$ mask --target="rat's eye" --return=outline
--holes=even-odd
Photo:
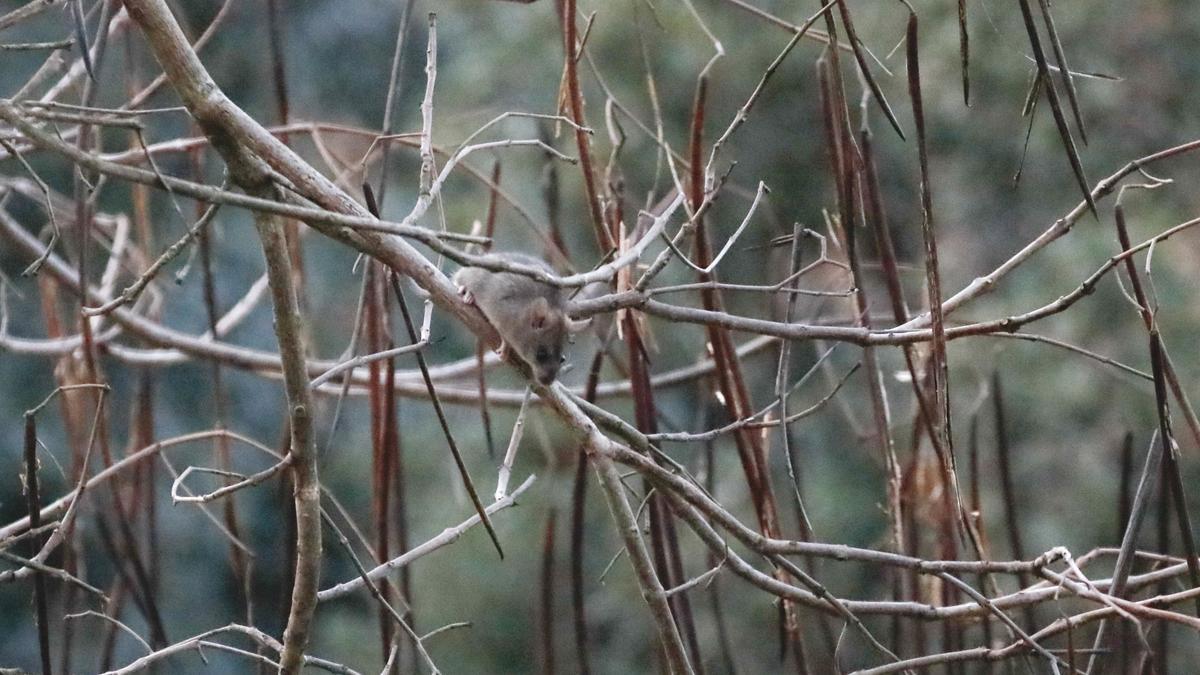
[[[562,364],[566,362],[567,360],[566,356],[562,355],[559,359],[559,363]]]
[[[544,346],[540,346],[537,350],[535,356],[536,360],[540,363],[546,363],[550,358],[549,350]]]

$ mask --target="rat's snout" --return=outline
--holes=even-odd
[[[543,385],[550,385],[556,379],[557,369],[538,369],[536,376],[537,380]]]

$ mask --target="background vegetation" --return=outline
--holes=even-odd
[[[1130,493],[1159,422],[1151,380],[1053,344],[986,334],[949,343],[951,433],[966,487],[969,449],[976,446],[982,529],[993,559],[1029,558],[1060,545],[1080,555],[1122,543],[1122,492]],[[1017,2],[968,1],[970,105],[964,105],[957,5],[916,0],[931,186],[943,293],[948,296],[1004,262],[1082,200],[1044,95],[1029,117],[1022,108],[1036,71]],[[547,634],[559,673],[578,668],[571,617],[570,526],[578,440],[553,414],[536,407],[529,415],[512,482],[538,475],[518,504],[493,518],[507,557],[501,562],[482,528],[411,565],[409,602],[419,634],[460,620],[471,623],[428,640],[432,659],[446,672],[526,672],[548,668]],[[665,143],[686,152],[699,74],[716,52],[700,21],[725,50],[707,76],[706,144],[719,136],[792,35],[729,0],[579,2],[579,27],[590,26],[579,69],[598,174],[609,160],[616,124],[626,136],[618,159],[627,215],[656,201],[672,187],[658,144],[636,125],[656,125],[646,74],[652,73]],[[377,133],[381,129],[402,2],[278,2],[278,55],[272,56],[267,3],[235,2],[200,58],[228,97],[263,125],[280,124],[280,86],[286,87],[287,121],[336,123]],[[1078,152],[1091,185],[1132,160],[1194,139],[1200,132],[1194,85],[1200,74],[1200,10],[1188,3],[1141,1],[1053,7],[1089,138]],[[835,259],[845,259],[816,62],[829,53],[821,42],[803,39],[780,66],[717,163],[729,184],[706,217],[718,248],[742,223],[759,180],[771,191],[719,268],[723,283],[773,283],[784,276],[793,222],[826,236]],[[559,114],[564,44],[554,2],[412,2],[394,105],[394,131],[420,131],[428,12],[437,12],[438,55],[433,142],[451,148],[503,111]],[[273,447],[286,447],[286,401],[278,378],[200,361],[145,368],[102,350],[107,435],[114,454],[136,449],[139,391],[148,392],[155,439],[223,426]],[[877,450],[867,380],[859,370],[825,406],[790,427],[799,485],[816,540],[891,551],[885,466]],[[866,117],[908,301],[914,312],[926,306],[918,146],[906,82],[904,4],[848,2],[871,69],[908,139],[899,139],[865,91],[849,51],[841,56],[853,133]],[[153,588],[171,641],[247,617],[227,538],[191,504],[171,505],[169,473],[156,463],[153,493],[136,496],[138,540],[146,545],[154,519]],[[659,668],[658,641],[629,564],[611,561],[623,548],[603,498],[592,484],[586,503],[582,564],[591,672],[641,672]],[[425,395],[395,401],[404,473],[390,515],[391,549],[424,541],[473,514]],[[1065,235],[955,314],[952,325],[1021,314],[1069,292],[1118,250],[1110,196]],[[722,571],[710,587],[690,592],[704,663],[711,672],[773,672],[798,666],[780,658],[777,599]],[[206,330],[204,279],[211,273],[218,311],[226,311],[264,271],[250,213],[226,207],[210,228],[211,268],[185,254],[156,283],[166,325],[197,336]],[[588,270],[598,259],[580,171],[533,148],[511,148],[466,160],[483,175],[502,163],[501,185],[539,228],[556,223],[575,266]],[[281,637],[290,595],[288,489],[274,480],[234,496],[242,539],[252,552],[254,625]],[[310,232],[303,237],[303,309],[312,356],[337,360],[351,337],[363,272],[355,251]],[[315,424],[322,482],[373,539],[371,406],[356,388],[332,428],[337,396],[319,396]],[[1023,329],[1150,372],[1145,325],[1113,273],[1075,306]],[[1185,391],[1197,395],[1196,234],[1188,230],[1136,260],[1158,305],[1157,321]],[[23,517],[22,414],[70,379],[63,359],[9,349],[0,357],[0,523]],[[379,611],[363,592],[319,606],[309,652],[369,673],[383,665]],[[1197,215],[1200,159],[1184,154],[1146,168],[1171,184],[1122,199],[1135,244]],[[135,25],[114,33],[96,73],[94,106],[118,107],[160,70]],[[711,470],[703,443],[662,444],[675,461],[715,480],[715,496],[745,523],[756,522],[731,435],[713,441]],[[32,257],[0,236],[9,337],[46,338],[45,289],[21,273]],[[904,464],[928,449],[900,349],[877,349],[896,447]],[[655,403],[662,430],[701,430],[729,421],[710,377],[655,389]],[[0,666],[39,668],[29,581],[0,584]],[[108,501],[85,502],[71,545],[75,573],[111,593],[124,583],[98,517]],[[142,655],[138,642],[90,616],[71,620],[71,672],[121,666]],[[381,184],[380,156],[356,173],[370,136],[293,133],[288,142],[329,176],[328,155],[349,170],[348,185]],[[654,373],[668,373],[706,358],[704,328],[650,317],[648,360]],[[43,501],[69,490],[74,446],[56,402],[38,417]],[[491,191],[457,173],[421,224],[465,233],[486,216]],[[489,456],[477,404],[447,405],[450,427],[482,494],[490,495],[499,458]],[[876,566],[825,561],[812,571],[838,597],[889,598],[896,577]],[[397,142],[389,152],[383,219],[400,221],[417,200],[418,152]],[[841,343],[791,399],[794,411],[816,404],[863,357],[861,347]],[[57,4],[0,34],[3,44],[58,40],[76,35],[70,10]],[[477,339],[447,312],[434,311],[430,365],[470,359]],[[489,132],[488,139],[541,137],[567,155],[578,154],[568,125],[513,117]],[[498,204],[495,249],[543,252],[544,244],[510,203]],[[858,225],[876,327],[894,325],[871,231]],[[800,537],[783,448],[771,432],[770,469],[786,538]],[[777,345],[743,359],[752,400],[761,408],[774,399]],[[47,58],[45,50],[1,51],[0,92],[10,97]],[[158,170],[172,174],[222,181],[222,162],[207,151],[161,155]],[[241,346],[278,351],[266,300],[224,339]],[[92,605],[50,582],[55,672],[64,663],[65,615]],[[813,322],[852,322],[848,298],[799,296],[794,316]],[[183,234],[169,196],[151,192],[152,252]],[[54,153],[29,151],[30,166],[57,192],[72,196],[73,166]],[[763,293],[725,293],[729,314],[782,319],[783,302]],[[1181,554],[1177,526],[1154,508],[1140,539],[1143,549]],[[600,340],[590,332],[570,346],[564,384],[582,388]],[[185,113],[146,116],[149,144],[198,134]],[[835,672],[829,642],[809,610],[802,614],[813,672]],[[222,2],[175,2],[171,6],[193,40],[213,18]],[[37,195],[13,195],[0,204],[32,233],[46,225]],[[791,345],[792,380],[814,367],[834,342],[804,339]],[[349,559],[328,534],[321,588],[356,575]],[[97,212],[132,214],[133,190],[116,180],[98,192]],[[1200,654],[1196,631],[1177,626],[1169,630],[1170,661],[1182,665]],[[755,7],[799,25],[821,5],[754,0]],[[869,626],[903,656],[917,654],[913,635],[874,617]],[[845,273],[829,266],[802,278],[801,287],[834,291],[851,287]],[[198,442],[171,455],[174,466],[215,466],[214,445]],[[1184,485],[1194,485],[1197,443],[1176,418]],[[881,662],[858,636],[838,654],[846,671]],[[517,413],[515,407],[492,404],[491,425],[501,452]],[[701,546],[681,531],[684,567],[694,577],[710,564]],[[917,514],[911,523],[927,537],[917,555],[934,559],[938,515]],[[489,370],[489,388],[520,393],[520,375],[503,368]],[[206,652],[212,673],[248,669],[239,655]],[[109,128],[99,138],[105,153],[130,148],[129,132]],[[145,614],[126,596],[119,618],[148,636]],[[1090,604],[1050,602],[1038,609],[1041,624]],[[998,446],[1007,442],[1014,496],[1003,497]],[[695,273],[675,261],[655,284],[694,282]],[[249,474],[269,465],[239,450],[231,458],[233,470]],[[710,596],[718,592],[733,664],[727,662]],[[171,672],[205,671],[194,651],[171,659]],[[1005,507],[1013,507],[1025,550],[1012,552]],[[633,421],[629,397],[608,397],[602,407]],[[552,172],[562,199],[558,213],[549,210],[543,192]],[[28,173],[6,153],[4,190]],[[940,628],[929,627],[925,652],[949,650]],[[69,405],[91,416],[96,394],[75,392]],[[81,3],[94,41],[101,2]],[[168,85],[142,107],[179,105]],[[996,381],[1002,382],[1006,428],[995,421]],[[1088,568],[1092,580],[1112,573],[1111,556]],[[78,78],[60,100],[78,103],[86,79]],[[1132,434],[1132,468],[1121,469],[1125,434]],[[817,257],[816,238],[806,238],[801,255],[807,264]],[[912,509],[932,497],[909,485]],[[626,379],[610,360],[601,381]],[[1166,624],[1145,622],[1155,646]],[[139,273],[142,263],[123,271],[118,290]],[[398,315],[392,325],[397,344],[407,344]],[[79,305],[63,290],[57,310],[75,307]],[[195,489],[217,487],[214,478],[196,478]],[[1178,672],[1160,654],[1156,672]],[[698,307],[692,293],[670,299]],[[27,4],[6,0],[1,13]]]

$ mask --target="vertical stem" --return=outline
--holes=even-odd
[[[477,381],[479,392],[479,404],[482,424],[489,459],[495,459],[495,443],[491,421],[484,363],[487,346],[483,340],[476,340],[476,361]],[[499,188],[501,177],[501,162],[497,159],[493,166],[491,177],[492,188],[489,193],[489,201],[485,220],[484,235],[488,241],[479,247],[480,252],[489,253],[492,247],[492,240],[494,236],[499,197]]]
[[[299,673],[303,663],[303,652],[309,640],[312,618],[315,608],[321,561],[320,495],[315,450],[311,430],[311,402],[305,366],[303,326],[292,278],[291,265],[282,223],[274,216],[260,212],[255,214],[255,223],[264,253],[274,312],[274,323],[281,356],[290,421],[293,490],[297,535],[296,564],[291,604],[280,657],[280,672],[286,674]]]
[[[568,99],[572,120],[575,124],[575,133],[579,156],[579,164],[583,173],[586,199],[601,255],[612,249],[614,245],[610,233],[603,223],[591,157],[589,136],[584,129],[587,125],[577,66],[579,58],[577,51],[576,4],[575,0],[565,0],[562,5],[562,17],[564,36],[565,64],[568,93]]]
[[[1157,511],[1156,552],[1167,553],[1171,547],[1170,525],[1171,525],[1170,490],[1168,481],[1169,473],[1165,460],[1161,465]],[[1165,622],[1157,622],[1157,633],[1151,656],[1156,673],[1168,673],[1169,630]],[[1161,594],[1167,591],[1168,586],[1161,581],[1156,586],[1156,593]],[[1170,456],[1168,450],[1163,457]]]
[[[552,675],[557,672],[554,643],[554,562],[555,532],[557,517],[557,510],[551,506],[544,529],[541,572],[540,615],[540,624],[542,643],[542,664],[543,672]]]
[[[28,411],[25,416],[24,456],[25,468],[25,489],[29,520],[29,530],[34,530],[40,526],[41,509],[37,469],[38,463],[36,455],[37,437],[35,415]],[[36,620],[40,655],[43,675],[51,675],[51,669],[48,627],[47,623],[48,617],[45,582],[43,575],[34,568],[33,573]],[[41,537],[30,537],[30,559],[35,558]]]
[[[435,171],[432,148],[433,95],[435,88],[437,66],[436,62],[437,52],[436,23],[436,14],[432,12],[428,16],[428,37],[426,53],[426,89],[420,108],[422,120],[422,131],[420,145],[420,155],[421,159],[419,191],[424,198],[429,196]]]
[[[531,397],[532,389],[526,386],[525,394],[517,417],[511,433],[509,442],[498,473],[497,486],[494,497],[497,502],[507,495],[507,488],[518,448],[521,442],[529,403]]]
[[[643,539],[634,513],[625,495],[620,476],[612,459],[595,452],[592,460],[631,563],[637,576],[643,597],[651,609],[671,671],[677,675],[692,674],[680,633],[672,616],[665,592],[655,572],[649,552]]]
[[[409,17],[412,4],[411,0],[404,0],[400,10],[399,25],[393,53],[389,78],[389,85],[386,96],[381,130],[385,138],[381,142],[380,179],[378,193],[378,202],[381,207],[385,200],[387,188],[389,169],[389,149],[392,143],[389,137],[393,132],[393,123],[394,103],[399,95],[401,86],[400,79],[403,63],[402,57],[404,50]]]
[[[571,586],[576,657],[578,661],[580,675],[590,675],[590,667],[588,655],[588,638],[583,586],[583,565],[585,533],[585,517],[587,482],[587,454],[581,450],[578,457],[572,494],[571,555]],[[585,387],[585,400],[594,404],[601,369],[604,358],[604,349],[597,350],[592,362]]]

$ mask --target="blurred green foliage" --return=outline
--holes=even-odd
[[[1021,181],[1014,185],[1027,123],[1020,110],[1033,70],[1016,2],[969,1],[971,106],[962,104],[955,2],[920,0],[921,55],[944,289],[952,292],[996,266],[1077,204],[1080,198],[1044,100],[1035,114]],[[971,420],[979,414],[985,522],[996,557],[1006,557],[987,384],[994,370],[1004,378],[1022,524],[1030,554],[1063,544],[1077,554],[1117,542],[1117,446],[1128,429],[1139,456],[1155,426],[1152,387],[1103,364],[1047,345],[984,336],[951,344],[955,444],[965,449]],[[554,622],[559,670],[574,670],[566,547],[575,450],[552,419],[537,413],[526,435],[513,484],[532,471],[540,476],[526,499],[494,520],[509,557],[500,563],[480,530],[413,566],[413,601],[419,633],[456,621],[472,623],[431,640],[432,657],[449,673],[531,672],[538,668],[538,598],[541,537],[548,512],[558,513]],[[1077,78],[1090,141],[1080,152],[1092,183],[1135,158],[1197,137],[1200,109],[1195,103],[1200,5],[1143,0],[1054,7],[1072,67],[1121,79]],[[563,54],[552,2],[415,2],[396,108],[396,131],[416,131],[424,82],[425,13],[437,11],[439,43],[434,141],[450,148],[502,111],[555,112]],[[836,205],[827,165],[815,66],[822,45],[805,41],[788,58],[718,162],[720,172],[735,162],[731,185],[708,219],[715,241],[723,241],[740,222],[757,181],[773,191],[754,225],[723,265],[723,280],[761,282],[783,262],[759,247],[797,221],[820,232]],[[683,151],[698,72],[715,51],[684,2],[580,2],[584,16],[595,15],[581,72],[600,167],[611,149],[597,70],[623,108],[653,126],[645,63],[651,64],[667,142]],[[290,118],[377,128],[381,125],[399,2],[282,2]],[[885,545],[883,474],[870,439],[855,432],[870,421],[865,386],[858,374],[836,402],[792,429],[808,512],[818,539],[865,546]],[[161,602],[173,640],[243,618],[223,538],[192,506],[169,506],[167,473],[159,471]],[[600,578],[619,543],[594,486],[588,503],[585,571],[594,673],[653,671],[657,659],[649,618],[623,560]],[[1116,251],[1110,199],[1069,233],[954,317],[967,322],[1023,312],[1066,293]],[[693,0],[698,12],[726,51],[710,71],[706,137],[717,138],[789,35],[723,1]],[[427,403],[407,400],[400,405],[411,543],[421,542],[471,514]],[[134,388],[152,377],[158,437],[210,427],[214,415],[209,365],[195,362],[150,373],[107,358],[113,449],[125,448]],[[233,100],[262,122],[277,123],[264,3],[240,2],[201,59]],[[1146,332],[1112,276],[1070,311],[1029,328],[1147,370]],[[1197,394],[1196,235],[1187,232],[1155,250],[1152,267],[1163,333],[1189,393]],[[339,354],[347,341],[359,282],[352,253],[310,233],[304,243],[313,352],[327,359]],[[914,307],[923,293],[916,144],[899,140],[870,101],[865,108],[877,142],[885,199]],[[50,359],[0,354],[0,521],[9,522],[23,513],[19,478],[21,414],[55,387]],[[286,561],[280,492],[272,482],[235,498],[255,557],[255,620],[267,632],[281,633]],[[355,398],[320,463],[324,482],[364,524],[370,512],[370,448],[366,405]],[[370,672],[382,663],[376,608],[361,594],[320,607],[312,652]],[[720,589],[740,671],[773,673],[778,667],[772,599],[723,574]],[[1189,155],[1149,169],[1176,184],[1125,198],[1135,242],[1197,214],[1200,160]],[[907,14],[900,3],[852,3],[861,37],[888,70],[871,65],[906,131],[913,130],[899,42]],[[218,219],[214,271],[220,303],[231,303],[262,271],[261,257],[247,215],[227,208]],[[225,369],[231,428],[275,446],[282,431],[280,383]],[[619,113],[626,140],[618,159],[630,213],[668,181],[652,140]],[[0,665],[35,669],[37,651],[26,585],[0,585]],[[121,104],[130,75],[143,83],[157,71],[140,37],[128,51],[122,37],[103,64],[98,105]],[[35,283],[16,276],[28,261],[3,242],[0,267],[11,281],[8,330],[22,336],[44,335]],[[503,151],[503,185],[543,223],[547,219],[540,192],[545,170],[541,152],[521,148]],[[596,258],[577,168],[560,164],[567,248],[582,266]],[[487,195],[476,181],[454,178],[427,224],[466,232],[485,212]],[[665,418],[682,429],[721,423],[721,411],[702,386],[665,389],[657,400]],[[657,372],[692,363],[703,353],[702,330],[654,321]],[[477,409],[455,405],[449,415],[482,493],[490,495],[495,463],[485,455]],[[832,591],[856,598],[882,597],[890,583],[878,570],[825,564],[817,572]],[[914,412],[898,352],[882,350],[898,445],[907,452]],[[398,146],[393,152],[384,216],[404,215],[416,197],[416,153]],[[168,293],[166,323],[202,333],[201,274],[195,269]],[[748,523],[753,520],[731,441],[716,443],[718,496]],[[42,419],[44,495],[61,494],[67,446],[53,408]],[[461,327],[439,315],[434,321],[435,361],[465,358],[474,346]],[[62,38],[70,28],[59,9],[0,36],[4,42]],[[114,575],[85,514],[80,538],[90,580],[104,588]],[[90,671],[104,631],[90,618],[75,621],[76,671]],[[500,208],[498,247],[537,250],[540,246],[511,208]],[[9,96],[40,62],[36,53],[4,52],[0,91]],[[755,403],[770,401],[776,357],[772,349],[747,363]],[[270,315],[264,307],[228,338],[235,343],[271,350]],[[695,593],[698,631],[717,672],[716,631],[706,595]],[[33,164],[52,185],[69,192],[71,169],[59,158],[37,155]],[[208,23],[217,2],[174,2],[191,35]],[[771,461],[788,534],[797,532],[778,443]],[[154,194],[155,233],[162,245],[179,231],[168,200]],[[756,5],[798,24],[820,5],[753,0]],[[329,537],[324,579],[349,579],[354,568]],[[150,125],[151,143],[194,132],[178,114]],[[574,345],[568,383],[580,383],[596,344],[590,337]],[[537,124],[514,118],[486,137],[535,138]],[[791,372],[802,373],[827,346],[797,343]],[[729,296],[732,312],[769,316],[760,296]],[[329,134],[332,151],[346,162],[357,159],[365,144]],[[111,185],[100,200],[101,210],[128,211],[128,189]],[[212,462],[208,447],[173,452],[174,466]],[[831,384],[818,376],[794,398],[799,406],[818,400]],[[210,672],[245,671],[244,662],[210,653]],[[831,360],[838,375],[858,360],[857,348],[842,346]],[[702,572],[704,557],[695,541],[684,538],[689,573]],[[204,664],[193,653],[173,660],[170,672],[201,672]],[[319,444],[326,445],[334,401],[324,400],[318,420]],[[667,445],[680,462],[697,467],[700,448]],[[846,666],[864,662],[867,651],[852,639],[842,654]],[[296,133],[292,143],[312,162],[321,162],[311,139]],[[493,412],[496,434],[506,439],[513,411]],[[138,646],[120,637],[117,662],[137,657]],[[238,451],[234,467],[247,472],[266,465]],[[574,141],[564,128],[553,143],[574,156]],[[662,276],[666,284],[690,279],[677,264]],[[13,214],[32,218],[37,210],[14,199]],[[166,172],[188,171],[182,158],[163,160]],[[1185,468],[1194,479],[1194,448],[1186,441]],[[886,307],[881,285],[868,288],[877,307]],[[208,178],[219,181],[219,160],[208,157]],[[146,626],[136,611],[122,616],[138,631]],[[468,162],[486,172],[493,158],[478,155]],[[175,105],[174,95],[163,91],[150,105]],[[800,316],[817,311],[818,300],[802,299]],[[128,139],[106,133],[106,148],[122,147]],[[517,385],[509,374],[495,373],[492,385]],[[846,65],[853,101],[862,90]],[[624,415],[628,403],[609,400],[605,405]]]

